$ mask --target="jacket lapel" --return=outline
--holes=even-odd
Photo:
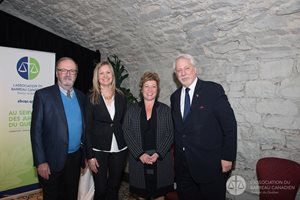
[[[121,95],[120,97],[117,91],[115,93],[115,98],[114,102],[115,106],[115,113],[124,113],[120,110],[122,109],[121,104]],[[116,117],[121,117],[115,114],[114,117],[113,121],[114,121],[118,118]]]
[[[68,138],[68,133],[67,120],[64,107],[63,104],[60,92],[59,86],[56,84],[53,88],[52,86],[51,96],[48,100],[49,104],[52,103],[55,105],[53,107],[55,111],[53,112],[57,112],[57,115],[55,116],[59,117],[62,123],[59,124],[63,125],[59,128],[64,128],[63,132],[65,132],[67,133],[66,138]]]
[[[195,88],[192,101],[189,114],[188,115],[184,122],[184,125],[188,124],[188,120],[189,122],[192,114],[193,116],[193,112],[196,112],[197,111],[197,107],[199,107],[201,98],[200,99],[202,91],[202,86],[201,82],[203,82],[198,78],[197,77],[197,82]],[[180,99],[179,97],[179,101],[180,103]],[[182,117],[181,118],[182,120]],[[182,121],[183,123],[183,120]]]
[[[53,95],[54,101],[56,105],[55,107],[57,108],[57,112],[59,113],[59,116],[61,116],[63,121],[64,121],[65,124],[67,124],[67,121],[65,112],[61,96],[59,87],[57,84],[53,91]]]
[[[202,85],[204,85],[200,83],[203,82],[198,78],[195,88],[192,101],[190,113],[191,115],[193,111],[196,111],[200,103],[201,98],[200,98],[202,94]]]
[[[101,94],[100,99],[99,106],[102,108],[100,109],[104,111],[104,113],[103,114],[105,118],[105,120],[109,121],[113,121],[112,120],[110,116],[109,112],[106,106],[104,99],[102,98],[104,98]]]

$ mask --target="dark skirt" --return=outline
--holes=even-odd
[[[137,188],[133,186],[130,186],[130,192],[131,192],[139,196],[139,197],[148,198],[152,198],[150,197],[157,198],[161,196],[165,196],[168,192],[173,191],[173,185],[166,186],[159,188],[157,186],[157,176],[156,163],[152,165],[144,165],[144,174],[145,178],[146,188]]]

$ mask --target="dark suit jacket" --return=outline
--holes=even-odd
[[[126,145],[123,134],[122,126],[123,120],[127,106],[126,101],[124,95],[120,94],[121,93],[116,92],[114,101],[115,105],[115,112],[114,119],[112,120],[102,97],[102,95],[99,99],[99,103],[94,105],[90,101],[89,95],[87,96],[86,105],[85,110],[86,108],[86,148],[87,158],[90,159],[94,157],[92,148],[96,148],[96,149],[109,151],[111,147],[112,138],[113,132],[116,138],[119,149],[123,149]]]
[[[214,177],[221,172],[221,159],[230,161],[234,161],[236,157],[237,139],[237,126],[234,114],[221,85],[211,82],[203,81],[198,79],[195,89],[191,106],[190,112],[185,122],[183,122],[180,110],[180,102],[181,88],[177,89],[171,96],[171,107],[173,120],[175,131],[175,169],[181,162],[180,158],[185,154],[192,177],[198,182],[210,182],[214,180]],[[185,151],[182,150],[184,146]]]
[[[61,96],[58,84],[35,91],[32,115],[31,127],[30,131],[31,135],[31,140],[33,155],[34,165],[37,166],[42,163],[48,162],[51,171],[59,171],[63,169],[67,157],[68,151],[68,130],[67,121]],[[74,89],[81,109],[82,119],[84,119],[84,108],[85,95],[78,90]],[[83,121],[83,134],[84,132],[84,120]]]

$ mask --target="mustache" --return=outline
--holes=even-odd
[[[73,80],[72,77],[68,76],[64,77],[63,76],[63,80]]]

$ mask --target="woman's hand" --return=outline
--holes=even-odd
[[[153,163],[155,163],[159,157],[160,156],[156,153],[152,154],[150,157],[150,161]]]
[[[97,173],[98,171],[99,164],[98,163],[97,159],[93,158],[91,159],[89,159],[88,162],[89,168],[90,168],[92,172]]]
[[[153,162],[151,160],[151,156],[145,153],[141,155],[139,159],[140,159],[140,161],[144,164],[151,164],[152,166]]]

